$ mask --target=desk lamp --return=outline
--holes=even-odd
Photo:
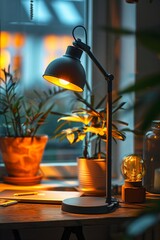
[[[72,30],[72,35],[74,39],[73,46],[68,46],[65,55],[60,58],[56,59],[49,64],[44,73],[43,78],[48,81],[61,87],[71,90],[75,91],[82,92],[86,81],[86,77],[84,69],[80,61],[81,56],[84,50],[91,59],[97,67],[102,74],[108,85],[107,89],[106,112],[106,175],[106,197],[98,197],[88,196],[73,198],[65,199],[62,203],[62,210],[68,212],[85,214],[107,213],[115,210],[118,206],[118,201],[111,197],[111,181],[112,151],[112,81],[115,77],[111,74],[107,73],[98,61],[90,50],[90,48],[87,44],[87,34],[86,30],[83,26],[79,25]],[[85,33],[86,43],[82,42],[81,39],[75,37],[75,30],[82,27]]]

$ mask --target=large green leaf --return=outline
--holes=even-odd
[[[133,31],[129,29],[122,28],[110,27],[103,27],[107,32],[115,35],[120,37],[123,36],[127,36],[134,35],[139,42],[145,47],[150,50],[153,51],[158,54],[160,53],[160,33],[159,26],[158,26],[151,29],[145,29],[134,31]]]
[[[132,92],[135,91],[133,92],[138,92],[143,91],[151,87],[154,87],[159,86],[160,88],[160,73],[156,73],[156,74],[151,75],[143,77],[144,78],[138,79],[136,83],[120,91],[120,95],[121,94]]]

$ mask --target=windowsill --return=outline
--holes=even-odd
[[[35,185],[29,186],[24,186],[14,185],[6,183],[3,182],[3,177],[7,175],[3,162],[0,165],[0,191],[6,189],[14,189],[18,190],[24,189],[30,189],[49,190],[74,190],[76,189],[78,185],[77,174],[77,164],[75,163],[63,163],[45,164],[41,164],[40,169],[41,174],[42,172],[43,177],[40,183]]]
[[[65,180],[57,179],[43,179],[40,183],[35,185],[29,186],[23,186],[8,184],[1,181],[0,184],[0,191],[5,190],[23,190],[21,189],[26,190],[32,189],[43,190],[52,190],[71,191],[76,190],[76,189],[78,185],[78,180],[76,179],[63,179]]]
[[[75,190],[78,188],[77,169],[77,163],[75,163],[71,162],[72,163],[60,163],[46,164],[48,163],[41,164],[41,171],[43,175],[42,181],[38,184],[30,186],[22,186],[9,184],[2,182],[3,176],[6,176],[6,171],[3,163],[0,164],[0,191],[9,189],[19,190],[23,189],[30,189],[49,190],[53,190],[70,191]],[[117,179],[113,178],[112,181],[112,187],[116,190],[113,190],[119,193],[121,188],[121,186],[123,183],[123,179]]]
[[[77,163],[71,162],[65,163],[66,162],[62,163],[42,163],[40,166],[40,171],[44,177],[45,178],[63,179],[73,178],[77,178]],[[0,163],[0,179],[7,175],[5,168],[3,163]]]

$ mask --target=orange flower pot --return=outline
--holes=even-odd
[[[106,160],[104,159],[91,159],[79,158],[77,159],[78,165],[78,175],[79,187],[79,191],[81,191],[86,195],[90,195],[95,196],[104,195],[105,197],[106,191]]]
[[[6,168],[7,173],[9,177],[15,177],[22,178],[33,177],[37,175],[39,171],[41,161],[43,156],[44,150],[48,140],[48,136],[44,135],[45,136],[24,137],[0,137],[0,149],[2,154],[2,158]]]

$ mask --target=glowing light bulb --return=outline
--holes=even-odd
[[[143,202],[145,201],[145,189],[142,185],[142,179],[145,174],[145,165],[143,160],[140,155],[132,154],[123,158],[121,166],[121,171],[123,175],[125,180],[123,185],[122,186],[122,201],[130,203]]]
[[[122,162],[121,169],[121,171],[125,179],[125,181],[133,182],[137,182],[142,181],[142,179],[145,174],[145,167],[143,159],[140,156],[132,154],[132,155],[125,156]]]
[[[59,79],[60,84],[63,85],[67,85],[71,83],[63,79]]]

